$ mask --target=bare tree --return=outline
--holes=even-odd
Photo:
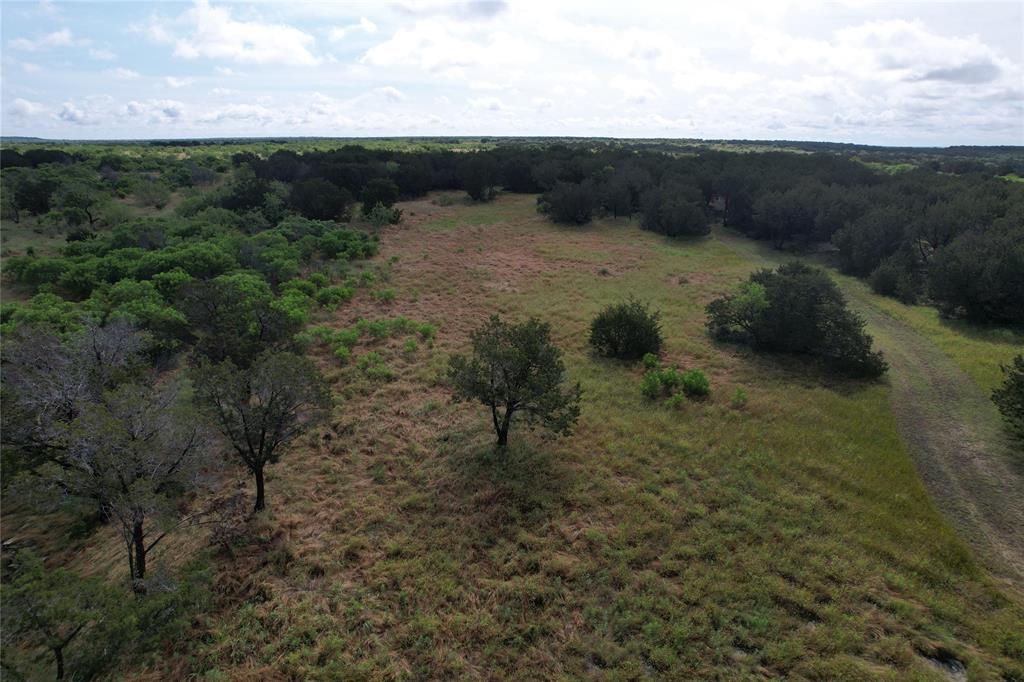
[[[144,593],[148,553],[172,530],[195,520],[195,516],[182,516],[175,504],[180,496],[204,483],[211,464],[211,439],[191,406],[183,399],[178,385],[172,383],[154,387],[126,384],[105,393],[99,402],[85,404],[78,415],[66,428],[67,450],[60,465],[48,464],[40,471],[70,495],[99,501],[104,514],[119,525],[126,548],[133,590]]]

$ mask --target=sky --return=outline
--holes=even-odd
[[[2,0],[0,31],[0,134],[69,139],[121,139],[243,136],[328,136],[523,135],[818,140],[888,145],[1024,144],[1024,2],[907,2],[872,4],[768,1],[662,2],[627,1],[343,2],[75,2]]]

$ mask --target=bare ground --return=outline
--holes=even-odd
[[[987,394],[959,367],[933,343],[905,322],[895,319],[873,304],[869,295],[862,288],[840,284],[851,305],[867,320],[867,328],[889,363],[890,399],[901,435],[921,477],[942,512],[995,574],[1019,587],[1024,586],[1024,457],[1013,448],[1002,427],[999,414]],[[774,265],[787,259],[784,255],[724,231],[717,231],[716,238],[759,265]]]

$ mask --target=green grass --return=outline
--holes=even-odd
[[[522,207],[521,202],[492,201],[488,202],[469,203],[452,206],[456,213],[432,220],[425,225],[426,229],[442,231],[450,231],[458,227],[469,226],[489,226],[522,216]]]
[[[710,341],[703,329],[703,305],[742,279],[757,263],[714,239],[672,242],[617,222],[571,230],[536,221],[526,200],[495,207],[512,216],[481,231],[476,207],[461,208],[450,232],[398,231],[382,244],[382,258],[392,250],[404,252],[392,278],[399,313],[422,318],[402,288],[423,286],[440,256],[416,260],[405,253],[429,242],[447,248],[456,296],[428,366],[395,354],[396,379],[390,383],[351,387],[342,380],[344,434],[328,452],[309,449],[275,471],[271,524],[286,534],[291,562],[247,575],[271,596],[264,603],[223,611],[196,657],[198,668],[215,667],[229,677],[539,679],[734,679],[770,675],[801,679],[944,679],[922,656],[946,653],[966,662],[972,680],[1024,674],[1024,611],[1018,598],[993,583],[936,511],[898,436],[885,384],[838,381],[789,358],[767,357]],[[575,436],[551,442],[515,428],[508,458],[495,457],[487,414],[478,406],[453,406],[435,380],[443,370],[443,353],[466,347],[465,323],[496,310],[513,319],[535,314],[551,322],[571,377],[584,387],[583,412]],[[632,292],[663,310],[667,365],[702,368],[711,378],[712,396],[671,409],[645,401],[638,390],[643,368],[593,357],[585,346],[586,329],[596,311]],[[515,296],[482,287],[472,268],[457,268],[475,253],[486,242],[489,256],[540,258],[537,273],[511,277]],[[748,400],[735,407],[731,397],[742,385]]]

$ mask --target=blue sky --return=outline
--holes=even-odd
[[[1024,144],[1024,2],[887,4],[786,2],[420,2],[416,3],[190,2],[16,2],[2,2],[2,134],[81,139],[217,136],[551,135],[833,140],[879,144]]]

